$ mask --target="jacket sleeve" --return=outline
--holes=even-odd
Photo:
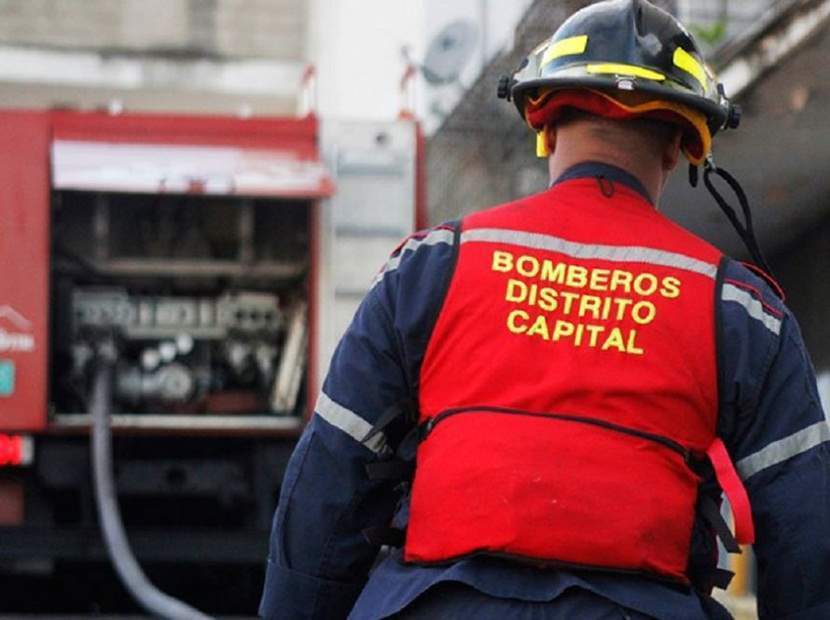
[[[384,412],[417,394],[418,371],[431,329],[443,298],[442,283],[448,280],[453,261],[455,236],[451,227],[441,227],[409,237],[395,252],[376,278],[337,348],[312,417],[294,451],[283,480],[271,536],[265,586],[259,612],[263,618],[298,619],[346,618],[361,590],[379,548],[369,544],[361,534],[365,528],[389,526],[398,500],[393,484],[368,480],[364,467],[369,463],[388,459],[407,429],[403,419],[366,442],[366,436]]]
[[[815,374],[795,319],[764,282],[736,262],[725,266],[720,294],[721,419],[727,421],[721,430],[747,490],[752,507],[756,533],[755,553],[757,560],[759,618],[796,619],[830,618],[830,435],[830,430],[817,393]]]

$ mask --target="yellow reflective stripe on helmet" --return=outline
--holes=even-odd
[[[560,40],[551,44],[546,51],[540,64],[543,66],[552,61],[563,56],[574,55],[579,55],[584,53],[587,47],[588,39],[588,35],[581,35]]]
[[[693,76],[705,89],[706,85],[706,74],[704,69],[700,62],[684,49],[678,46],[674,53],[673,59],[674,65]]]
[[[664,81],[666,76],[658,72],[646,68],[633,65],[614,63],[599,63],[597,64],[589,64],[586,68],[587,72],[593,74],[613,74],[636,77],[640,77],[655,81]]]

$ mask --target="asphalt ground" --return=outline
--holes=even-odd
[[[110,617],[117,618],[146,617],[118,580],[111,566],[104,564],[85,564],[63,563],[41,568],[38,574],[16,574],[0,569],[0,618],[36,618]],[[162,565],[148,565],[143,567],[152,583],[165,592],[210,615],[231,618],[248,618],[255,617],[261,593],[263,576],[261,568],[245,566],[166,564]]]

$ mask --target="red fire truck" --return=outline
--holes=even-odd
[[[90,413],[95,359],[104,340],[112,356],[111,415],[116,489],[132,545],[141,561],[262,563],[266,555],[268,532],[285,463],[309,413],[333,346],[388,252],[423,219],[417,126],[410,119],[387,123],[318,122],[315,118],[248,118],[65,111],[7,111],[0,112],[0,564],[7,570],[41,559],[46,567],[61,561],[100,561],[107,557],[96,519],[90,455]]]

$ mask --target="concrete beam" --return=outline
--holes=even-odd
[[[727,94],[732,98],[738,97],[748,88],[757,82],[766,72],[774,67],[826,25],[830,16],[830,0],[798,0],[781,8],[773,9],[760,19],[757,25],[746,33],[738,40],[719,51],[719,78],[724,84]]]
[[[264,98],[297,101],[304,64],[298,61],[263,59],[203,59],[144,54],[116,54],[82,51],[54,50],[13,46],[0,46],[0,82],[25,87],[48,86],[57,88],[90,89],[104,89],[115,92],[122,91],[127,97],[131,93],[164,91],[170,94],[180,93],[184,98],[190,93],[221,98]],[[4,96],[0,94],[0,105],[4,104]]]

